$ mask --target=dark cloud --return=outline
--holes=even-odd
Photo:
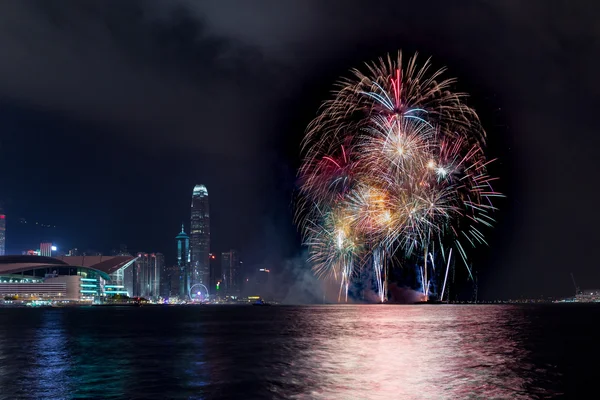
[[[162,157],[165,163],[180,159],[185,172],[169,189],[201,179],[210,180],[220,204],[214,212],[221,217],[220,240],[236,246],[260,247],[263,252],[289,238],[272,239],[272,230],[290,223],[289,204],[299,136],[337,75],[367,60],[400,48],[432,57],[434,65],[448,65],[450,74],[459,77],[459,88],[474,94],[470,101],[480,111],[490,135],[490,154],[501,157],[497,169],[509,198],[501,205],[500,226],[491,236],[492,248],[483,259],[490,273],[483,285],[490,295],[570,291],[567,277],[571,270],[584,281],[600,287],[600,276],[594,269],[595,227],[600,221],[594,211],[597,135],[596,100],[599,88],[595,70],[599,56],[598,4],[581,1],[429,1],[423,2],[371,1],[322,2],[317,0],[213,1],[172,0],[168,1],[21,1],[2,4],[0,16],[0,96],[11,106],[96,127],[99,135]],[[140,154],[134,178],[150,182],[145,166],[150,159]],[[173,167],[150,168],[164,180],[179,172]],[[65,136],[82,134],[75,129],[64,129]]]
[[[202,18],[192,15],[175,2],[38,2],[24,1],[5,5],[2,15],[2,38],[0,44],[4,50],[4,61],[0,66],[0,86],[2,95],[32,106],[48,109],[73,117],[125,127],[143,145],[149,135],[152,140],[166,146],[192,146],[205,153],[225,153],[243,156],[246,149],[260,149],[260,136],[248,131],[259,125],[275,85],[269,85],[269,74],[276,75],[276,66],[266,62],[260,52],[239,41],[209,32]]]

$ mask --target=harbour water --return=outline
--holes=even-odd
[[[566,304],[562,305],[412,305],[345,305],[253,307],[249,306],[191,306],[36,309],[0,309],[0,399],[357,399],[416,399],[509,398],[514,399],[572,397],[596,392],[597,370],[594,366],[600,358],[600,344],[597,340],[600,306]]]

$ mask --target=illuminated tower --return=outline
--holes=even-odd
[[[210,287],[210,268],[209,264],[210,250],[210,227],[209,206],[208,193],[205,185],[196,185],[193,190],[191,209],[190,247],[191,261],[190,265],[189,280],[190,286],[200,283]]]
[[[189,273],[189,257],[190,253],[189,248],[190,241],[188,235],[185,233],[183,223],[182,226],[182,231],[176,236],[177,246],[177,264],[179,276],[179,282],[178,293],[180,300],[188,296],[189,288],[190,284],[188,279]]]
[[[6,216],[3,214],[1,208],[0,210],[0,256],[6,255],[5,254],[6,230]]]

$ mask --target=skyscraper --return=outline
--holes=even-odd
[[[138,253],[135,261],[133,273],[133,295],[149,299],[156,300],[160,295],[160,287],[161,271],[164,265],[164,256],[160,253]]]
[[[169,265],[165,264],[161,273],[160,286],[161,286],[160,291],[161,297],[168,299],[179,296],[180,280],[180,268],[176,265]]]
[[[188,296],[190,284],[188,279],[189,275],[190,249],[190,241],[189,236],[185,233],[183,223],[182,226],[182,231],[176,236],[177,246],[177,266],[179,270],[179,297],[182,299]]]
[[[222,293],[221,288],[222,279],[221,264],[220,260],[216,256],[215,254],[211,253],[209,258],[210,272],[210,292],[217,296]]]
[[[221,256],[221,269],[224,279],[226,292],[230,295],[240,294],[242,282],[241,265],[238,252],[233,249],[227,252],[223,252]]]
[[[133,266],[133,290],[132,294],[136,297],[142,297],[147,298],[148,289],[149,285],[148,273],[149,265],[149,255],[146,253],[138,253],[135,262]]]
[[[3,214],[1,208],[0,211],[0,256],[5,255],[6,235],[6,216]]]
[[[160,282],[162,278],[161,273],[165,265],[165,256],[160,253],[151,253],[150,256],[150,268],[148,272],[150,284],[149,287],[148,295],[151,299],[155,300],[160,297]]]
[[[52,243],[46,242],[44,242],[40,244],[40,255],[42,256],[51,257],[52,255]]]
[[[210,223],[208,193],[205,185],[196,185],[193,190],[191,209],[191,226],[190,239],[191,267],[189,273],[189,285],[191,286],[197,283],[201,283],[208,287],[210,286],[210,270],[209,259],[210,253]]]

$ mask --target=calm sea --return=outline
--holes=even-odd
[[[234,306],[38,309],[0,309],[0,399],[373,399],[460,399],[464,398],[503,399],[577,397],[598,392],[600,351],[600,307],[589,305],[505,306],[452,306],[335,305],[331,306],[276,306],[268,307]]]

